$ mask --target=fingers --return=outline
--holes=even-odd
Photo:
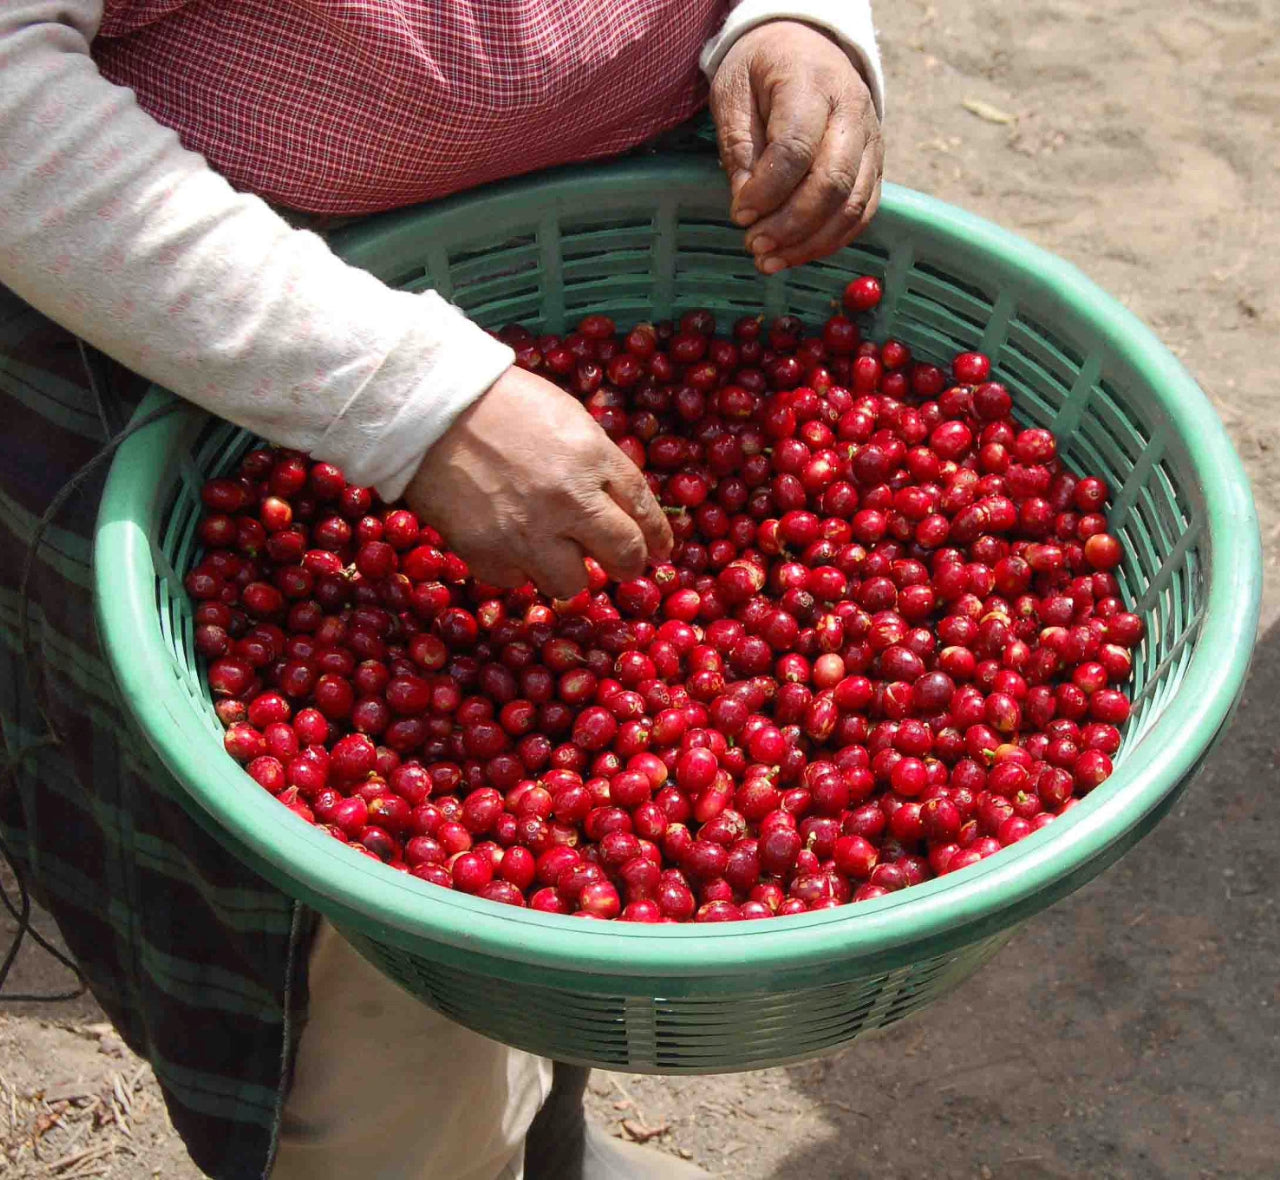
[[[504,589],[512,589],[533,581],[541,592],[552,598],[568,600],[588,585],[583,549],[571,538],[539,535],[514,548],[478,550],[466,545],[455,546],[455,551],[466,561],[471,574],[477,581]],[[638,537],[638,528],[628,521]]]
[[[584,512],[576,522],[572,536],[604,569],[611,577],[623,581],[638,577],[644,571],[647,554],[646,542],[638,524],[609,497],[601,493],[598,504]]]
[[[790,196],[810,170],[824,137],[832,104],[818,89],[802,82],[787,80],[766,92],[766,136],[768,141],[748,179],[741,187],[734,201],[735,219],[741,224],[750,224],[779,208]]]
[[[583,554],[592,556],[611,577],[624,582],[642,575],[648,559],[668,557],[673,543],[669,522],[638,469],[609,442],[603,443],[606,468],[599,483],[577,503],[560,536],[545,544],[540,542],[532,547],[538,568],[529,574],[543,591],[555,597],[570,597],[586,584]],[[576,589],[565,592],[572,581]]]
[[[581,546],[571,539],[562,537],[552,537],[538,543],[536,553],[530,554],[528,577],[535,582],[541,592],[554,599],[570,599],[588,586],[588,579],[584,562],[584,552]]]
[[[669,523],[639,470],[609,442],[604,444],[605,469],[601,482],[578,507],[565,532],[600,564],[610,576],[619,580],[629,580],[642,574],[649,557],[664,558],[669,555],[673,541]]]
[[[815,259],[826,257],[852,242],[866,229],[878,207],[881,189],[881,151],[878,139],[864,155],[853,189],[838,210],[810,236],[790,247],[779,248],[759,260],[760,269],[766,273],[773,273],[786,267],[798,266]]]
[[[669,521],[651,491],[642,473],[618,450],[616,459],[607,475],[605,488],[616,504],[638,527],[649,556],[664,561],[672,551],[673,539]]]
[[[756,103],[749,71],[744,64],[717,73],[710,100],[722,165],[729,179],[731,192],[734,199],[731,215],[740,224],[748,224],[736,207],[736,198],[747,181],[766,143],[765,127]]]
[[[475,561],[467,561],[468,568],[476,581],[484,583],[504,589],[512,589],[522,585],[529,580],[523,571],[500,560],[482,556]]]
[[[782,268],[775,264],[775,256],[788,247],[793,247],[813,237],[842,212],[857,188],[861,167],[868,149],[869,130],[860,112],[852,111],[847,104],[837,110],[828,124],[812,168],[782,207],[753,225],[746,242],[766,274]]]

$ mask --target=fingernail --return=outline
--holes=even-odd
[[[753,210],[747,209],[743,209],[733,213],[733,219],[739,226],[746,226],[752,224],[758,219],[758,214]]]
[[[755,255],[760,256],[769,255],[776,249],[777,243],[771,238],[766,235],[761,235],[752,239],[749,244],[749,248]]]
[[[732,174],[730,178],[731,193],[736,198],[740,190],[747,182],[750,178],[749,170],[739,169]]]
[[[758,266],[761,271],[767,275],[772,275],[778,272],[784,268],[785,263],[782,258],[775,256],[771,256],[759,261]]]

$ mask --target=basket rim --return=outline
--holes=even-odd
[[[1209,400],[1183,366],[1143,323],[1071,264],[986,220],[901,185],[885,184],[879,214],[867,237],[925,230],[1008,276],[1023,290],[1076,316],[1111,353],[1142,371],[1199,476],[1209,552],[1203,619],[1183,681],[1143,741],[1144,758],[1126,760],[1108,782],[1048,828],[958,874],[854,906],[762,922],[672,925],[588,922],[511,907],[428,885],[348,851],[325,832],[291,818],[230,759],[181,691],[156,691],[175,681],[155,610],[156,563],[149,536],[163,503],[160,480],[169,456],[204,413],[192,407],[148,426],[122,444],[109,473],[95,530],[94,583],[101,641],[123,696],[156,752],[199,808],[295,893],[337,920],[367,924],[369,934],[406,946],[422,939],[461,951],[578,975],[682,978],[780,973],[847,960],[880,959],[910,947],[969,941],[1042,909],[1111,861],[1115,848],[1153,816],[1192,772],[1227,721],[1244,683],[1258,623],[1261,592],[1261,544],[1255,508],[1244,468]],[[548,210],[583,186],[620,193],[726,185],[714,160],[658,159],[566,168],[498,184],[426,207],[387,214],[335,237],[334,248],[354,263],[404,232],[447,234],[452,225],[520,204]],[[134,415],[139,420],[173,396],[155,388]]]

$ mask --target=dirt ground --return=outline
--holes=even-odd
[[[1280,814],[1270,797],[1280,783],[1280,595],[1274,575],[1280,548],[1280,419],[1272,384],[1280,305],[1280,0],[1028,0],[1015,4],[881,0],[878,11],[890,81],[889,177],[977,211],[1068,257],[1152,324],[1199,378],[1225,419],[1254,479],[1271,577],[1251,683],[1234,729],[1177,811],[1120,865],[1022,930],[996,960],[958,991],[910,1021],[818,1064],[723,1078],[673,1080],[596,1074],[590,1098],[592,1115],[612,1127],[663,1129],[652,1142],[735,1180],[1156,1178],[1273,1177],[1280,1174],[1280,913]],[[53,1006],[0,1004],[0,1177],[197,1177],[171,1130],[149,1071],[125,1052],[90,1001]],[[29,947],[14,970],[13,991],[62,986],[57,966]]]

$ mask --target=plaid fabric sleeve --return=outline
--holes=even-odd
[[[300,907],[240,865],[185,813],[178,789],[130,726],[97,644],[90,588],[91,535],[101,483],[100,477],[72,499],[47,532],[31,579],[29,617],[42,698],[63,741],[20,757],[14,781],[0,789],[0,834],[17,856],[40,902],[50,910],[97,998],[131,1047],[152,1063],[176,1126],[197,1165],[216,1180],[261,1180],[268,1170],[296,1015],[304,1001],[308,918]],[[105,429],[119,428],[137,391],[137,380],[104,366],[103,381],[114,385],[103,422],[75,339],[0,287],[0,581],[0,726],[11,757],[44,734],[18,646],[20,574],[32,529],[61,485],[100,449]]]

